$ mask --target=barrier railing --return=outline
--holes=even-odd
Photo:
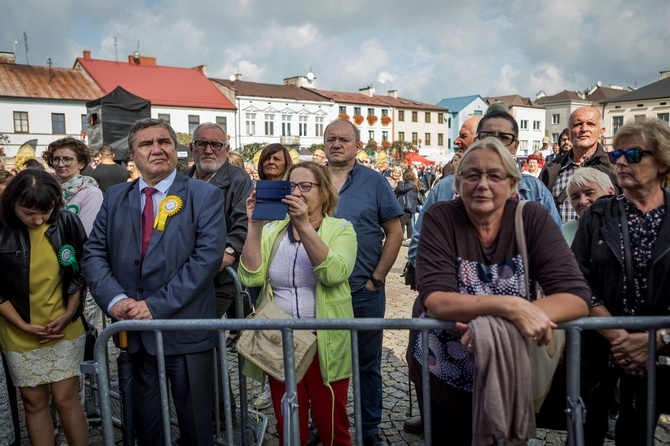
[[[180,320],[124,321],[110,325],[100,334],[95,347],[95,360],[84,363],[82,367],[85,373],[94,374],[97,379],[102,423],[102,436],[105,445],[114,445],[114,438],[109,395],[108,366],[105,353],[108,338],[121,331],[154,331],[156,340],[158,364],[161,369],[159,375],[165,437],[166,444],[172,444],[169,422],[167,385],[164,370],[164,353],[162,339],[164,331],[217,330],[219,351],[225,352],[225,330],[281,330],[283,339],[284,363],[286,371],[286,393],[282,402],[282,412],[284,416],[284,445],[298,444],[294,440],[299,438],[297,390],[293,349],[293,330],[349,330],[351,334],[351,348],[353,367],[353,379],[355,443],[362,446],[360,387],[358,360],[358,332],[373,330],[417,330],[422,331],[455,329],[454,323],[427,319],[311,319],[265,320],[214,319],[210,320]],[[594,330],[613,328],[653,330],[670,327],[670,316],[662,317],[650,317],[586,318],[561,324],[558,328],[565,329],[567,334],[567,386],[566,413],[568,421],[568,446],[583,446],[583,428],[585,407],[580,397],[581,335],[582,330]],[[656,378],[655,355],[650,355],[648,365],[647,431],[645,444],[652,445],[654,436]],[[425,366],[422,371],[422,393],[424,404],[424,439],[427,446],[432,444],[431,431],[429,370]],[[226,353],[219,355],[220,385],[223,386],[225,403],[229,406],[228,381],[228,361]],[[226,422],[227,444],[233,445],[232,423],[229,411],[226,407]],[[428,336],[423,335],[422,340],[423,365],[428,363]],[[649,336],[649,351],[656,351],[656,336]],[[240,374],[240,388],[246,388],[246,378]]]

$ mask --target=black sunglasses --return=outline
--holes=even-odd
[[[626,161],[631,164],[638,163],[641,161],[643,154],[649,154],[653,152],[639,148],[632,148],[625,151],[618,149],[607,153],[611,164],[616,164],[619,159],[623,156],[625,156]]]

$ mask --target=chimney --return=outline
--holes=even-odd
[[[284,79],[284,85],[288,86],[299,87],[312,88],[316,88],[316,79],[310,71],[307,76],[299,75],[292,77]]]
[[[237,81],[241,81],[242,79],[242,75],[243,77],[242,73],[238,72],[234,74],[234,80]]]
[[[373,97],[375,90],[371,85],[368,85],[367,87],[359,89],[359,92],[369,97]]]
[[[660,71],[659,74],[659,80],[661,80],[670,77],[670,71],[666,70],[667,71]]]
[[[199,71],[206,77],[207,77],[207,65],[200,65],[192,68]]]
[[[156,67],[156,57],[141,56],[139,52],[135,51],[133,54],[128,56],[128,63],[132,65],[145,66],[152,67]]]
[[[15,62],[15,54],[11,52],[0,52],[0,63],[5,63],[14,64]]]
[[[398,99],[396,98],[398,97],[397,90],[389,90],[388,92],[388,96],[394,98]]]
[[[86,60],[91,60],[91,51],[89,50],[84,50],[83,53],[83,59]]]

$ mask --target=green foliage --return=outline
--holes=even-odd
[[[258,151],[263,149],[267,144],[265,143],[254,143],[248,144],[243,146],[240,154],[245,162],[253,160],[254,154]]]
[[[192,136],[188,133],[176,132],[177,140],[178,144],[180,144],[184,146],[188,146],[192,140]]]
[[[393,141],[389,150],[389,158],[392,160],[400,161],[404,160],[404,153],[417,151],[417,147],[413,146],[412,142],[404,141]]]
[[[324,144],[312,144],[308,149],[312,154],[317,150],[324,150]]]
[[[0,133],[0,157],[2,157],[6,156],[5,151],[3,145],[8,144],[9,144],[10,140],[10,139],[7,135]]]

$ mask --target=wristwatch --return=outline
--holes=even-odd
[[[227,246],[224,252],[232,256],[236,259],[237,259],[237,254],[235,250],[231,246]]]
[[[658,332],[660,334],[662,343],[667,346],[668,345],[670,344],[670,332],[667,331],[669,330],[663,329]]]
[[[385,282],[382,280],[376,279],[372,274],[369,279],[373,284],[376,288],[380,288],[383,286]]]

